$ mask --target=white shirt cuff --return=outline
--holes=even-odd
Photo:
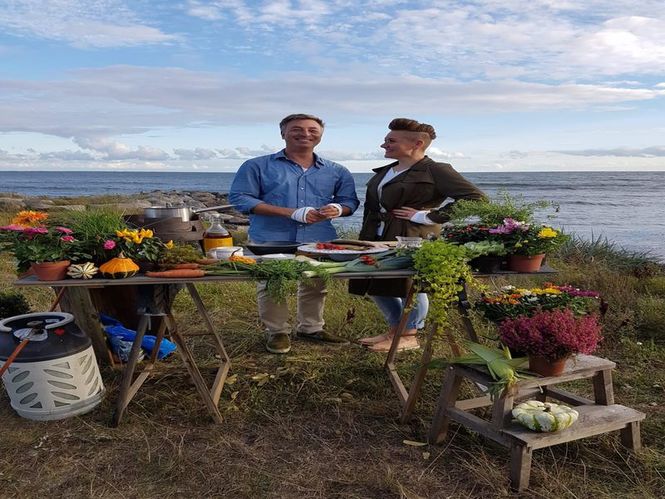
[[[429,211],[423,210],[415,213],[410,219],[411,222],[417,223],[423,225],[437,225],[428,217]]]
[[[327,206],[331,206],[336,208],[338,212],[337,218],[338,217],[342,216],[343,212],[343,208],[341,204],[335,203],[331,203]]]

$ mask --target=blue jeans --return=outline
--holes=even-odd
[[[376,304],[384,316],[390,327],[397,326],[401,318],[404,306],[405,298],[370,295],[370,297]],[[407,329],[422,329],[428,312],[429,302],[426,293],[418,293],[415,297],[414,303],[407,322]]]

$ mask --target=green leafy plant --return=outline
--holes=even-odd
[[[91,208],[84,211],[71,211],[59,215],[59,221],[71,228],[77,235],[78,240],[77,245],[80,250],[89,255],[91,260],[100,263],[106,261],[110,256],[104,248],[104,242],[115,235],[116,231],[124,229],[127,225],[121,212],[115,209],[109,208]]]
[[[463,289],[463,281],[472,281],[471,270],[467,264],[468,258],[467,252],[463,247],[447,243],[441,240],[424,241],[421,247],[416,250],[413,255],[413,263],[416,273],[414,280],[420,292],[424,292],[430,294],[430,316],[439,326],[448,323],[448,313],[450,305],[457,301],[459,292]]]
[[[535,211],[551,207],[557,207],[554,203],[542,200],[533,202],[528,202],[524,201],[523,197],[512,197],[508,192],[502,192],[496,197],[489,200],[460,200],[454,203],[450,213],[452,222],[460,223],[468,219],[477,218],[481,224],[492,226],[501,224],[505,218],[510,218],[529,223],[534,222]]]
[[[506,249],[503,243],[497,241],[485,240],[486,241],[473,242],[469,242],[462,245],[467,251],[469,258],[473,259],[482,256],[488,256],[492,255],[501,256],[506,254]]]

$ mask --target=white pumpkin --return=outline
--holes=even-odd
[[[565,429],[571,426],[578,418],[579,414],[576,410],[564,405],[533,400],[531,400],[518,404],[512,411],[513,417],[521,424],[532,430],[540,432],[552,432]]]
[[[98,272],[98,268],[94,264],[90,262],[86,262],[81,264],[73,264],[68,267],[67,275],[75,279],[91,279]]]

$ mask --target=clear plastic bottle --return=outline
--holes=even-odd
[[[233,246],[233,240],[231,234],[221,225],[221,217],[218,215],[213,215],[211,225],[206,230],[203,235],[203,243],[204,251],[207,253],[210,249],[218,247]]]

